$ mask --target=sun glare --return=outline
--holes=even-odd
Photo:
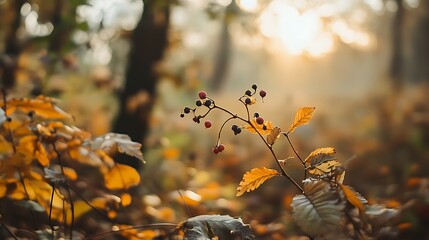
[[[371,37],[366,33],[355,29],[351,29],[346,21],[333,21],[332,23],[324,22],[324,17],[331,16],[338,10],[335,4],[325,4],[320,6],[320,8],[308,9],[299,8],[280,0],[274,0],[268,5],[259,18],[259,26],[261,34],[270,40],[275,44],[281,46],[288,54],[296,56],[307,54],[313,57],[320,57],[335,50],[335,41],[336,37],[345,43],[360,47],[368,47],[371,43]],[[363,21],[366,14],[360,13],[358,20]]]

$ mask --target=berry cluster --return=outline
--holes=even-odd
[[[195,102],[195,108],[185,107],[180,115],[182,118],[187,114],[192,114],[194,118],[192,118],[195,123],[201,123],[201,119],[205,118],[212,110],[216,109],[220,110],[229,114],[230,116],[222,125],[219,131],[217,144],[212,150],[213,153],[217,154],[225,150],[225,146],[219,143],[222,130],[228,121],[236,119],[246,123],[246,124],[255,127],[252,125],[252,121],[260,125],[264,125],[261,127],[266,131],[265,121],[258,113],[254,113],[252,120],[249,113],[249,105],[256,103],[255,95],[259,92],[259,96],[263,99],[267,93],[263,90],[257,91],[257,85],[253,84],[250,89],[246,90],[243,96],[238,99],[244,106],[247,112],[247,117],[241,117],[220,106],[216,105],[214,100],[208,96],[206,92],[202,91],[198,93],[198,98]],[[231,128],[234,134],[237,135],[241,133],[243,127],[233,124]],[[204,127],[208,129],[212,127],[212,123],[208,120],[204,122]],[[201,108],[205,109],[205,114],[197,114],[197,109]]]

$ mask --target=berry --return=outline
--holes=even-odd
[[[204,103],[204,104],[206,107],[210,107],[212,103],[212,101],[210,100],[206,100]]]
[[[257,85],[255,84],[253,84],[252,87],[252,89],[256,90],[257,89]]]
[[[246,104],[251,104],[251,99],[250,98],[246,98],[245,101]]]
[[[200,91],[198,95],[200,99],[205,99],[207,96],[206,92],[202,91],[201,92]]]
[[[191,110],[189,107],[185,107],[184,109],[184,113],[187,114],[189,114]]]
[[[183,118],[184,116],[183,112],[182,114],[181,112],[180,117]]]
[[[263,90],[262,89],[259,93],[259,94],[263,99],[266,95],[266,92]]]
[[[242,130],[240,129],[242,128],[237,128],[234,132],[235,135],[240,134]]]
[[[217,146],[217,150],[220,152],[224,151],[225,147],[223,144],[219,144],[221,145]]]
[[[218,154],[219,153],[219,149],[218,151],[217,147],[213,147],[215,148],[212,148],[212,152],[215,154]]]
[[[246,94],[244,95],[251,96],[251,94],[252,94],[250,90],[248,90],[244,93]]]
[[[259,117],[259,113],[255,112],[254,115],[255,118]]]
[[[212,125],[213,124],[209,121],[205,121],[204,125],[207,129],[211,127]]]
[[[238,128],[238,126],[234,124],[235,125],[232,125],[231,129],[235,132]]]
[[[265,125],[264,124],[262,129],[264,130],[267,130],[267,126]]]
[[[197,100],[196,102],[196,106],[200,107],[201,105],[202,107],[202,101],[201,100]]]
[[[199,123],[200,123],[201,116],[195,116],[193,119],[194,122]]]
[[[261,117],[257,117],[256,119],[256,123],[260,125],[264,123],[264,119]]]

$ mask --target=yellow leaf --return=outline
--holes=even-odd
[[[4,197],[6,193],[7,189],[7,187],[6,183],[0,182],[0,198]]]
[[[0,136],[0,155],[7,155],[12,154],[13,150],[13,148],[12,144],[8,141],[1,135]]]
[[[327,147],[323,148],[319,148],[311,152],[304,162],[306,163],[310,163],[311,165],[315,165],[323,162],[326,160],[333,160],[333,158],[332,156],[336,153],[334,148],[330,147]]]
[[[270,133],[267,137],[267,142],[271,145],[273,145],[275,142],[280,136],[281,129],[278,127],[274,127]]]
[[[341,166],[341,163],[335,160],[330,160],[328,161],[327,161],[315,166],[311,166],[309,169],[309,173],[317,175],[320,175],[331,172],[334,167]]]
[[[301,107],[297,112],[295,116],[295,118],[289,129],[288,133],[289,133],[293,132],[296,128],[302,125],[309,123],[310,119],[311,120],[315,107]]]
[[[76,180],[77,178],[77,174],[74,169],[66,167],[63,167],[64,173],[64,175],[70,179],[71,180]]]
[[[39,142],[38,142],[36,146],[37,147],[34,153],[38,161],[41,165],[45,167],[46,166],[49,164],[49,158],[46,151],[45,147]]]
[[[130,205],[132,201],[132,199],[131,195],[127,193],[123,193],[121,196],[121,205],[125,207],[126,206]]]
[[[71,115],[65,112],[56,106],[54,104],[54,99],[42,96],[38,97],[34,99],[21,98],[23,99],[12,99],[7,101],[7,114],[10,115],[15,111],[19,110],[25,113],[34,112],[38,116],[43,118],[56,119],[71,119],[72,117]]]
[[[258,132],[262,135],[266,135],[270,134],[273,129],[273,126],[271,122],[269,121],[264,121],[264,123],[262,124],[258,124],[254,118],[252,121],[251,119],[251,125],[249,124],[244,125],[243,128],[252,133],[257,134],[256,130],[254,129],[256,128]],[[254,127],[251,126],[253,125]]]
[[[339,185],[343,191],[344,194],[347,200],[354,206],[359,209],[360,212],[363,212],[365,209],[365,207],[359,197],[355,191],[351,189],[347,186],[342,184],[339,184]]]
[[[254,190],[267,180],[275,176],[281,175],[276,171],[276,170],[263,167],[261,168],[255,168],[250,171],[245,173],[242,180],[237,188],[237,192],[236,196],[240,196],[244,194],[245,192],[249,192]]]
[[[104,174],[105,186],[109,189],[113,190],[122,189],[126,189],[132,186],[137,185],[140,181],[140,176],[138,172],[133,168],[129,166],[121,164],[116,164],[110,171]]]

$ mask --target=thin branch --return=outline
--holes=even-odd
[[[18,240],[18,237],[5,225],[2,221],[0,224],[12,237],[13,238],[16,240]]]
[[[305,162],[300,156],[296,150],[289,137],[288,133],[283,133],[283,134],[286,138],[288,140],[289,144],[291,147],[293,151],[302,164],[303,164],[304,168],[304,179],[306,179],[307,171],[306,163]]]
[[[177,190],[182,200],[186,210],[189,218],[193,217],[192,216],[189,208],[188,205],[187,205],[185,200],[180,190]]]
[[[135,229],[151,229],[168,228],[172,228],[177,226],[177,224],[171,223],[158,223],[156,224],[140,225],[113,230],[102,232],[94,235],[87,238],[85,239],[88,240],[95,239],[104,235],[109,234],[117,233],[117,232]]]
[[[70,239],[73,239],[74,218],[74,205],[73,201],[71,197],[71,193],[69,188],[67,184],[65,184],[65,188],[67,192],[70,204],[71,215],[70,232]],[[64,166],[62,162],[61,155],[58,151],[55,145],[55,143],[52,144],[54,152],[57,154],[57,158],[60,165],[63,176],[65,176]]]
[[[237,115],[233,116],[232,116],[225,121],[222,125],[218,133],[217,143],[216,146],[218,146],[221,138],[221,134],[223,130],[223,129],[227,122],[229,122],[229,121],[237,118]]]
[[[284,170],[275,153],[272,148],[272,147],[265,139],[262,135],[251,122],[250,120],[247,120],[234,114],[228,110],[224,108],[219,106],[215,106],[215,108],[219,109],[225,112],[238,119],[239,119],[248,124],[253,128],[263,141],[266,146],[267,146],[271,153],[274,158],[274,159],[281,171],[281,174],[294,184],[301,192],[303,192],[303,188]]]

